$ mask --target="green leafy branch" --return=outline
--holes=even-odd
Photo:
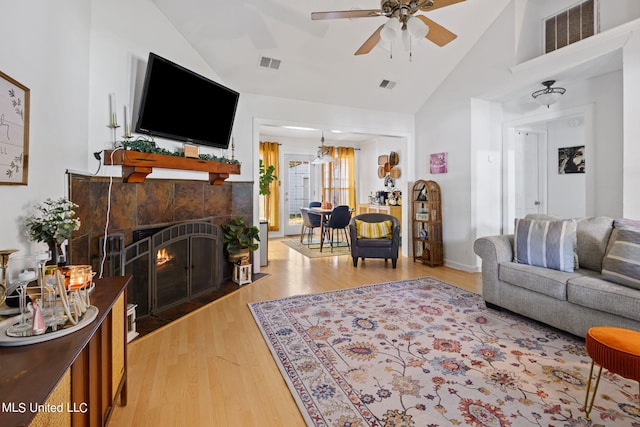
[[[184,152],[178,151],[170,151],[157,146],[154,142],[143,139],[137,139],[135,140],[121,141],[122,146],[127,149],[134,151],[180,157],[184,157]],[[209,161],[240,165],[239,161],[235,159],[229,159],[223,156],[221,157],[209,154],[200,154],[198,159]]]

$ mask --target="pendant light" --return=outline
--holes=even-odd
[[[329,152],[328,148],[325,148],[324,143],[325,139],[324,138],[324,133],[322,130],[321,145],[320,149],[318,152],[316,158],[310,163],[315,164],[323,164],[330,163],[334,161],[333,157],[329,154]]]
[[[545,105],[549,108],[550,105],[558,101],[562,95],[566,92],[566,89],[559,87],[552,87],[556,80],[548,80],[541,83],[545,88],[532,93],[532,97],[541,105]]]

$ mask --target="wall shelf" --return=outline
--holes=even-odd
[[[158,168],[209,172],[209,183],[212,185],[221,185],[232,174],[240,174],[240,165],[221,162],[150,153],[141,152],[130,150],[105,150],[103,154],[103,164],[108,165],[122,165],[122,173],[123,181],[129,183],[143,183],[147,176],[152,172],[154,167]]]

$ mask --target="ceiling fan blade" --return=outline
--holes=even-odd
[[[429,6],[420,8],[421,10],[426,11],[430,11],[448,6],[461,2],[466,0],[434,0],[434,2],[433,6]]]
[[[421,15],[414,15],[418,18],[424,22],[429,28],[429,30],[425,38],[431,41],[441,47],[444,46],[454,40],[458,36],[425,16]]]
[[[317,12],[311,12],[311,20],[337,19],[344,18],[353,18],[372,17],[381,16],[382,12],[380,9],[371,9],[367,10],[357,10],[339,11]]]
[[[380,32],[384,26],[383,24],[371,35],[355,53],[354,55],[358,55],[367,54],[375,47],[380,40]]]

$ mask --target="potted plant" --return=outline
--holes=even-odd
[[[273,182],[279,178],[274,174],[275,170],[275,166],[271,165],[266,168],[262,159],[259,159],[259,194],[262,196],[267,196],[271,194],[270,185]],[[268,201],[266,197],[265,198],[264,206],[266,219],[267,221],[269,217],[269,210]]]
[[[231,219],[228,223],[221,225],[223,232],[223,243],[228,256],[229,261],[234,263],[249,255],[250,252],[257,250],[259,246],[257,242],[260,241],[258,228],[247,224],[241,217],[236,217]]]
[[[26,225],[29,236],[33,241],[46,243],[49,247],[51,254],[51,260],[47,263],[55,264],[65,262],[63,251],[61,245],[66,241],[71,238],[72,233],[80,228],[81,222],[77,217],[74,210],[78,205],[63,197],[58,199],[54,199],[48,198],[43,202],[36,205],[34,214],[25,218]]]

